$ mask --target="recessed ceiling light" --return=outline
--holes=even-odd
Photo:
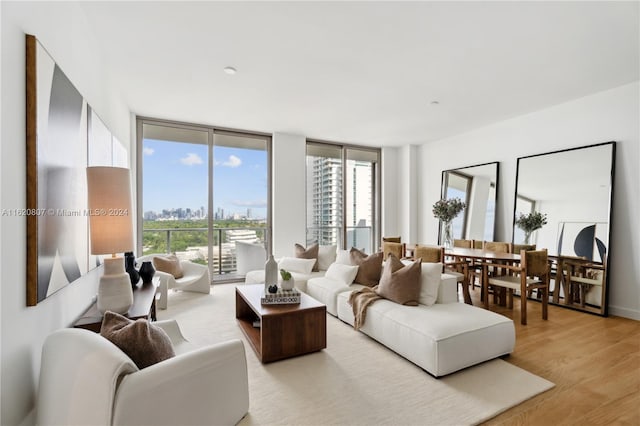
[[[434,100],[430,102],[430,104],[435,106],[439,105],[439,101],[435,100]]]
[[[237,73],[237,71],[234,67],[228,66],[224,68],[224,72],[230,75],[233,75]]]

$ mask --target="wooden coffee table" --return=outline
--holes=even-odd
[[[326,349],[326,306],[302,292],[300,304],[275,305],[262,305],[260,300],[264,293],[264,284],[259,284],[236,286],[236,316],[239,326],[246,336],[259,359],[262,363],[266,363]],[[260,327],[254,327],[254,321],[260,321]]]

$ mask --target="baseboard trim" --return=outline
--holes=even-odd
[[[617,316],[640,321],[640,311],[638,310],[631,309],[620,307],[613,306],[609,305],[609,315]]]

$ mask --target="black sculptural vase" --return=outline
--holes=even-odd
[[[140,278],[139,272],[135,269],[135,257],[133,252],[125,252],[125,271],[129,274],[132,288],[135,288]]]
[[[143,284],[147,284],[152,282],[151,281],[155,273],[155,270],[151,261],[143,261],[139,271],[140,278],[142,278]]]

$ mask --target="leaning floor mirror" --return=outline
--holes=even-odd
[[[518,158],[513,226],[513,244],[533,244],[538,249],[547,248],[551,269],[551,287],[550,302],[558,305],[606,316],[607,312],[608,276],[612,199],[615,164],[615,141]],[[535,212],[539,213],[546,219],[528,227],[540,227],[532,231],[518,219]]]
[[[498,190],[499,166],[498,162],[487,163],[447,170],[442,171],[441,199],[459,198],[468,206],[452,222],[453,238],[483,241],[493,241],[495,229],[495,215]],[[443,236],[439,234],[439,243],[442,244]]]

